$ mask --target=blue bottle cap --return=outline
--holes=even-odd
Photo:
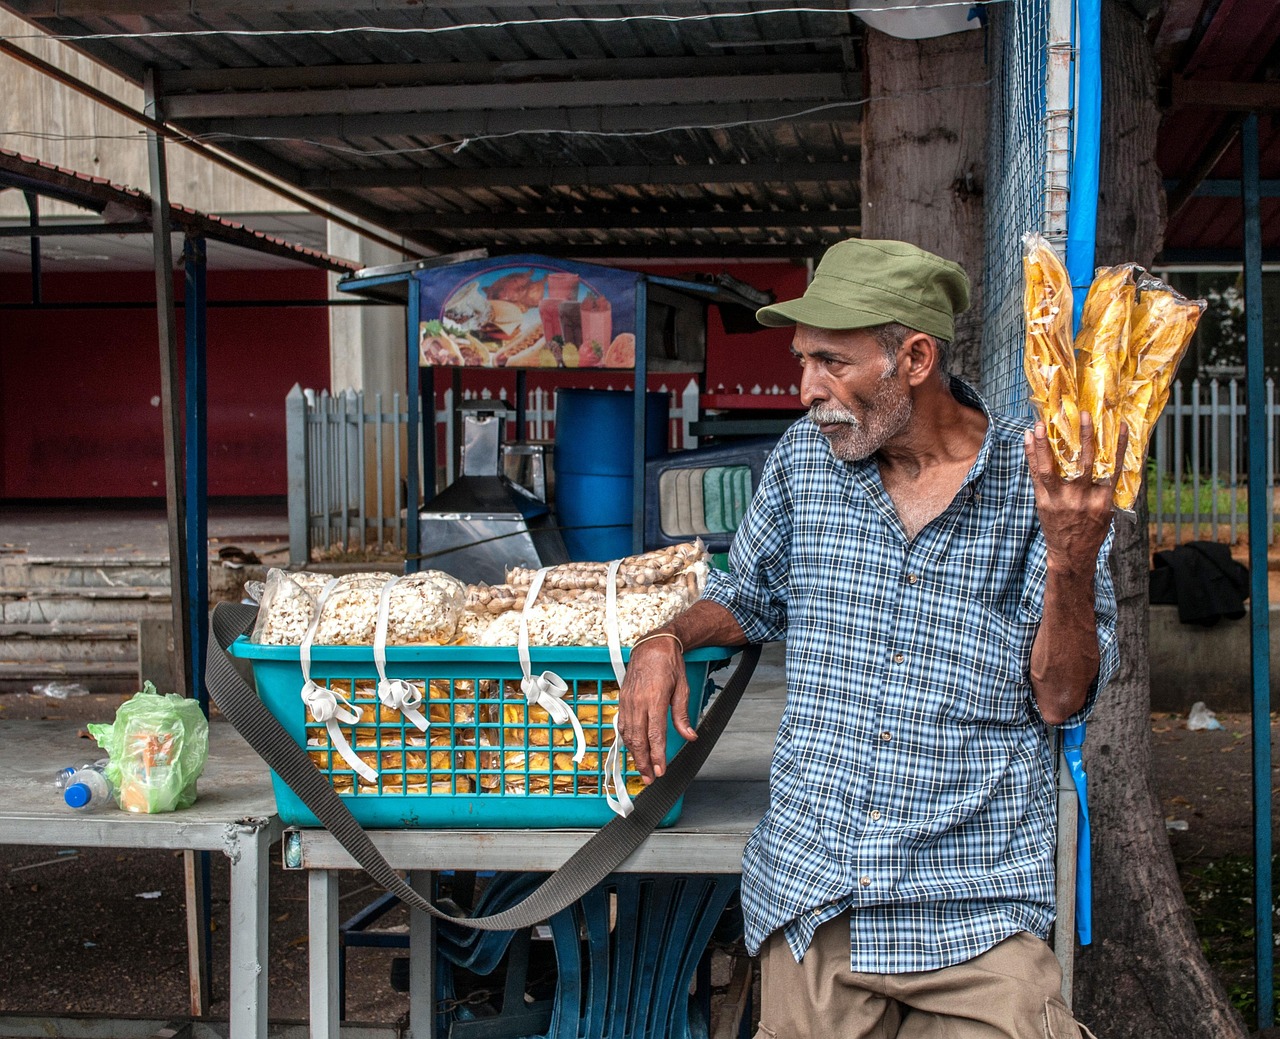
[[[64,791],[64,801],[73,808],[81,808],[87,805],[92,798],[92,792],[88,785],[83,783],[75,783],[66,787]]]

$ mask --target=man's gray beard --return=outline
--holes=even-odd
[[[860,461],[876,453],[889,440],[907,426],[912,415],[912,398],[906,393],[887,401],[884,391],[890,387],[884,383],[867,412],[866,421],[859,421],[855,415],[838,406],[827,404],[813,405],[808,416],[816,425],[835,424],[843,427],[827,437],[832,451],[838,459],[845,461]]]

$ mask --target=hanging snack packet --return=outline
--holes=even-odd
[[[1140,489],[1148,444],[1158,418],[1167,402],[1172,381],[1200,318],[1207,305],[1204,300],[1189,300],[1158,279],[1145,278],[1140,282],[1138,299],[1132,313],[1129,350],[1133,367],[1122,396],[1120,418],[1129,428],[1128,446],[1121,470],[1117,478],[1113,500],[1116,508],[1132,513]]]
[[[1120,423],[1121,390],[1130,355],[1130,317],[1136,295],[1135,264],[1123,264],[1114,267],[1098,269],[1084,304],[1080,330],[1076,338],[1078,407],[1081,413],[1088,412],[1092,418],[1095,437],[1093,480],[1109,479],[1115,471]]]
[[[1024,235],[1024,309],[1026,328],[1024,371],[1030,387],[1030,397],[1040,419],[1044,422],[1049,443],[1064,479],[1075,479],[1081,475],[1078,458],[1080,450],[1079,415],[1076,398],[1076,366],[1071,333],[1072,319],[1072,296],[1069,278],[1065,268],[1050,244],[1041,234]]]

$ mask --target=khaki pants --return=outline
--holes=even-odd
[[[797,964],[780,930],[770,935],[761,951],[762,1009],[757,1039],[1081,1039],[1089,1033],[1074,1021],[1060,994],[1061,968],[1047,943],[1026,931],[1015,935],[968,962],[937,970],[897,974],[854,973],[849,970],[849,919],[846,913],[820,926],[802,962]]]

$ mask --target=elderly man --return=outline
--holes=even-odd
[[[1054,912],[1055,772],[1049,727],[1083,719],[1116,666],[1114,594],[1107,566],[1112,490],[1109,482],[1061,480],[1040,426],[992,414],[974,389],[945,371],[955,316],[968,306],[968,279],[960,266],[902,242],[848,240],[828,250],[804,296],[759,310],[762,324],[795,327],[792,349],[801,368],[801,398],[810,411],[781,437],[732,546],[729,573],[714,572],[703,598],[664,629],[637,642],[623,691],[619,725],[624,744],[647,781],[664,770],[667,708],[680,732],[691,738],[681,652],[702,645],[786,640],[787,697],[770,771],[770,805],[744,852],[742,890],[748,950],[762,956],[762,1013],[757,1039],[1073,1037],[1081,1033],[1059,995],[1061,972],[1045,940]],[[1083,470],[1091,473],[1093,435],[1085,419]]]

